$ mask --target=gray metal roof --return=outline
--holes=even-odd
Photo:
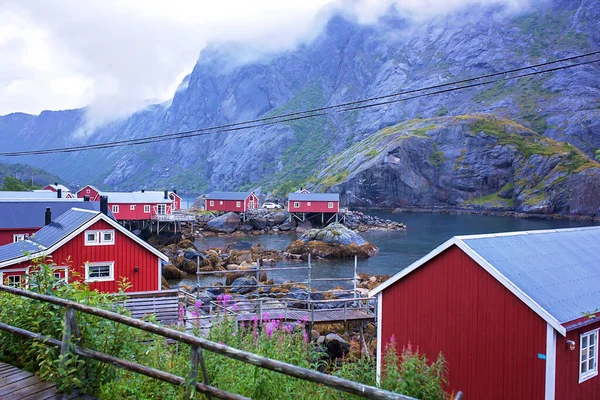
[[[57,199],[57,193],[49,190],[39,190],[37,191],[0,191],[0,199],[16,200],[21,199]]]
[[[65,186],[61,184],[55,185],[57,184],[50,184],[46,186],[49,187],[51,187],[56,190],[61,189],[62,192],[65,193],[70,192],[70,189]]]
[[[18,258],[23,256],[27,253],[32,253],[36,252],[40,250],[39,246],[28,240],[24,240],[26,241],[21,241],[0,246],[0,262],[2,262]]]
[[[546,231],[518,232],[506,234],[456,237],[489,263],[500,273],[562,324],[582,317],[584,312],[591,312],[600,307],[600,227],[565,229]]]
[[[63,214],[41,229],[29,239],[46,247],[49,247],[59,242],[77,229],[97,216],[100,212],[91,211],[87,211],[75,209],[71,209]]]
[[[56,219],[64,213],[74,207],[89,210],[100,211],[100,202],[86,202],[75,200],[70,201],[57,199],[44,201],[6,201],[0,202],[0,229],[33,228],[42,228],[45,224],[45,214],[46,208],[50,207],[52,214],[52,219]],[[109,216],[114,219],[114,217],[109,211]]]
[[[218,200],[244,200],[253,192],[212,192],[206,196],[206,199],[213,200],[217,199]]]
[[[289,193],[288,198],[291,201],[318,201],[339,202],[339,193]]]

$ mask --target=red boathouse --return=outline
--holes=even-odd
[[[101,191],[93,186],[91,185],[86,185],[78,191],[77,190],[76,196],[79,198],[84,198],[85,196],[89,196],[90,201],[99,201],[100,199]]]
[[[41,190],[45,190],[58,193],[62,193],[60,194],[62,195],[57,197],[68,198],[72,198],[76,197],[72,195],[70,189],[69,189],[65,186],[61,184],[56,183],[54,184],[50,184],[48,185],[44,188]]]
[[[0,246],[0,279],[6,284],[14,286],[26,286],[25,275],[32,269],[31,259],[52,257],[56,276],[69,281],[75,279],[88,281],[92,289],[112,293],[118,291],[118,282],[125,277],[132,285],[130,292],[161,290],[161,278],[162,262],[169,262],[166,256],[133,234],[102,212],[73,208],[42,228],[33,236],[18,242]]]
[[[598,344],[600,324],[600,314],[594,314],[600,306],[600,227],[454,237],[373,290],[370,295],[378,298],[377,370],[378,378],[382,373],[382,353],[394,336],[398,352],[409,343],[433,361],[441,351],[447,362],[449,385],[448,390],[452,392],[462,391],[466,399],[600,399],[600,378],[598,374]]]
[[[251,209],[259,208],[259,199],[253,192],[213,192],[206,196],[206,211],[227,212],[245,212]]]
[[[290,193],[288,196],[288,211],[291,213],[338,213],[340,208],[339,205],[340,202],[339,197],[339,193],[304,193]]]

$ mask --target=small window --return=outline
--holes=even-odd
[[[110,281],[114,280],[114,262],[109,262],[107,263],[90,263],[86,264],[85,273],[85,277],[86,281],[90,282],[97,281]]]
[[[90,192],[90,189],[86,189],[86,193],[85,191],[86,194],[90,194],[91,190]]]
[[[130,205],[130,210],[135,210],[135,205]]]
[[[598,329],[580,335],[580,346],[579,383],[598,375],[598,367],[597,362],[598,350],[597,346],[598,338]]]
[[[92,245],[97,244],[99,243],[98,236],[98,232],[86,232],[85,237],[85,244],[88,245]]]
[[[61,279],[61,275],[60,272],[53,272],[53,277],[56,279]]]
[[[21,285],[21,275],[8,275],[6,278],[5,283],[6,281],[7,286],[14,287],[20,287]]]
[[[219,205],[223,205],[223,201],[218,202],[221,204]]]
[[[240,201],[236,201],[236,208],[240,208],[241,206],[241,202]]]
[[[212,199],[209,203],[210,206],[214,206],[214,202]]]
[[[333,209],[334,207],[334,203],[332,202],[328,202],[328,207],[329,209]]]
[[[307,206],[311,206],[311,202],[307,202]]]
[[[300,208],[300,202],[294,202],[294,208]]]
[[[13,242],[15,243],[20,241],[24,241],[27,237],[28,239],[28,234],[13,234]]]
[[[114,234],[111,230],[111,232],[103,232],[102,234],[102,238],[101,242],[104,244],[110,244],[114,243]]]
[[[115,213],[119,213],[119,205],[112,205],[112,212]]]
[[[150,213],[150,205],[144,205],[144,213]]]

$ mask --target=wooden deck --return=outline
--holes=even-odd
[[[0,399],[23,400],[33,400],[62,399],[64,394],[56,392],[58,389],[54,383],[42,380],[39,376],[33,374],[19,369],[11,365],[0,362]],[[94,399],[93,397],[83,394],[74,391],[71,395],[66,396],[67,399],[90,400]]]
[[[348,309],[332,309],[314,310],[314,314],[311,315],[311,311],[303,310],[283,310],[285,309],[265,311],[262,317],[255,313],[249,313],[239,314],[236,318],[237,321],[251,321],[255,318],[264,318],[265,313],[269,319],[281,319],[287,321],[313,321],[314,323],[329,322],[338,322],[362,320],[374,320],[376,315],[364,309]]]

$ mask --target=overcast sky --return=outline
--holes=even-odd
[[[446,11],[470,0],[220,0],[216,1],[186,0],[0,0],[0,115],[18,111],[36,114],[45,109],[57,110],[81,107],[88,105],[127,112],[139,107],[146,101],[160,102],[171,98],[177,86],[193,67],[202,48],[210,41],[235,41],[252,44],[266,50],[290,49],[299,42],[309,40],[332,12],[340,9],[358,16],[363,23],[373,21],[395,2],[406,12],[417,15]],[[515,4],[519,0],[504,0]]]

